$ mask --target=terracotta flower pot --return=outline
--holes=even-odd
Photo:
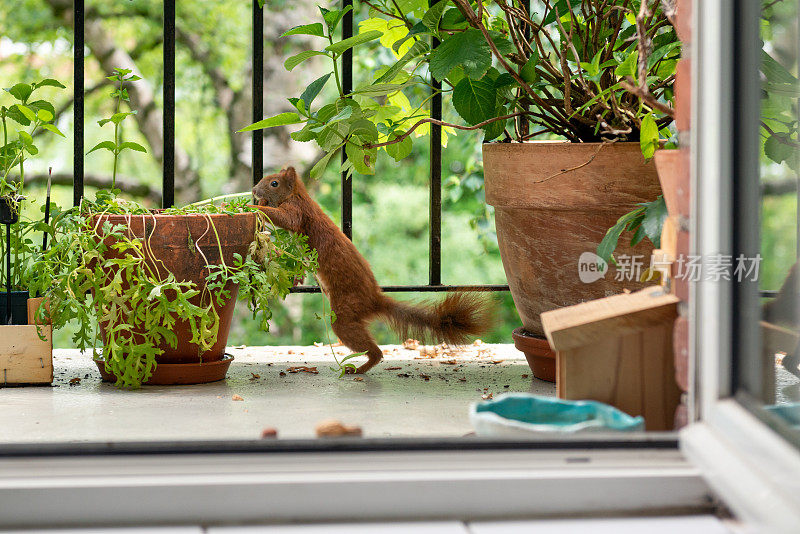
[[[594,267],[597,262],[587,255],[578,263],[583,253],[594,253],[607,230],[639,203],[655,200],[661,192],[654,164],[644,160],[638,143],[618,143],[602,145],[595,143],[536,142],[532,143],[488,143],[483,145],[486,201],[494,207],[499,246],[506,275],[516,307],[526,331],[535,336],[543,336],[540,314],[545,311],[645,287],[633,277],[635,269],[628,265],[619,270],[613,264],[595,280],[583,282],[578,269]],[[629,247],[630,236],[621,236],[616,256],[639,257],[643,270],[647,268],[653,245],[646,239],[634,248]]]
[[[669,216],[689,216],[690,208],[690,161],[688,149],[671,150],[663,149],[655,152],[654,160]]]
[[[183,215],[166,215],[162,214],[126,216],[118,215],[102,216],[103,222],[126,225],[131,236],[141,237],[149,235],[149,249],[144,253],[150,267],[164,273],[167,268],[178,280],[195,282],[202,293],[189,300],[199,306],[207,272],[206,264],[219,264],[222,257],[226,263],[233,263],[235,253],[245,256],[255,234],[257,219],[253,212],[233,215],[215,214],[208,216],[195,214]],[[225,357],[224,352],[232,320],[238,289],[237,285],[230,283],[224,288],[231,294],[222,306],[217,306],[215,297],[212,301],[220,319],[217,341],[208,352],[200,354],[198,345],[191,342],[192,335],[189,323],[178,319],[173,329],[177,337],[177,345],[174,349],[167,342],[157,345],[164,352],[156,357],[157,366],[153,376],[145,383],[156,384],[184,384],[208,382],[224,378],[231,359]],[[105,372],[104,361],[97,364],[106,380],[116,380],[113,376]],[[209,227],[209,216],[214,225],[216,233]],[[105,257],[113,257],[114,252],[108,251]],[[101,328],[106,329],[109,325],[101,323]],[[216,235],[220,238],[218,246]]]
[[[539,379],[551,382],[556,382],[556,353],[550,346],[547,339],[534,336],[529,334],[522,328],[518,328],[513,331],[512,335],[515,346],[518,350],[524,353],[534,376]]]

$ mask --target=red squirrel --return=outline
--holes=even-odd
[[[382,293],[368,263],[352,243],[309,195],[304,185],[291,166],[276,174],[265,176],[252,190],[259,207],[276,226],[308,236],[309,245],[318,252],[318,278],[322,291],[328,298],[335,317],[331,327],[341,342],[355,353],[364,352],[369,360],[356,369],[355,373],[365,373],[381,361],[383,354],[367,328],[370,321],[379,317],[384,319],[403,336],[422,338],[429,334],[438,340],[453,344],[464,344],[470,336],[482,334],[491,324],[492,314],[487,302],[473,293],[456,292],[448,294],[442,302],[417,305],[397,301]]]

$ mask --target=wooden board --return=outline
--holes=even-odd
[[[52,384],[53,376],[52,349],[52,326],[41,327],[46,340],[39,339],[36,325],[13,325],[9,326],[0,326],[0,386],[28,384]]]
[[[679,300],[676,296],[665,293],[661,286],[653,286],[634,293],[616,295],[546,312],[541,315],[542,322],[548,341],[555,350],[567,350],[592,344],[612,332],[616,336],[637,332],[647,325],[658,325],[675,319]]]
[[[597,400],[614,406],[631,415],[644,415],[647,431],[673,430],[675,410],[680,401],[680,392],[675,379],[672,331],[677,312],[677,298],[664,292],[660,285],[634,293],[613,296],[542,314],[542,321],[549,341],[556,352],[557,394],[559,398],[575,400]]]

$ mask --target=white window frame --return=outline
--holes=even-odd
[[[410,448],[393,451],[380,444],[338,442],[327,452],[302,451],[307,445],[283,442],[281,451],[233,445],[226,451],[205,452],[203,444],[194,444],[194,452],[177,453],[117,444],[86,451],[86,447],[43,449],[0,450],[0,529],[14,527],[252,523],[434,519],[478,520],[585,515],[620,515],[710,512],[718,506],[701,473],[738,517],[772,531],[795,529],[800,522],[800,454],[730,397],[732,299],[730,287],[701,282],[692,288],[692,353],[697,369],[693,374],[690,403],[695,422],[680,434],[681,446],[691,463],[659,436],[607,446],[597,441],[514,444],[493,444],[477,440],[453,442],[454,449],[417,442]],[[732,36],[731,0],[695,0],[695,33],[693,144],[693,175],[703,177],[694,183],[693,251],[700,254],[731,251],[731,145],[723,133],[732,131],[731,51],[722,45]]]
[[[738,517],[768,532],[796,532],[800,523],[800,452],[732,397],[732,342],[737,329],[743,328],[734,314],[734,287],[730,284],[702,280],[691,287],[691,351],[695,361],[691,403],[696,421],[681,433],[681,445],[688,458],[702,470],[707,480]],[[692,116],[693,174],[692,223],[693,255],[733,254],[733,228],[738,214],[733,212],[734,135],[750,135],[758,131],[758,109],[735,109],[736,95],[751,103],[758,84],[740,84],[735,71],[746,61],[758,61],[758,51],[745,48],[757,42],[758,35],[737,24],[736,18],[757,16],[761,1],[702,0],[694,2],[693,85],[691,94],[696,95]],[[745,350],[758,350],[757,336],[749,336],[751,346]],[[739,301],[739,312],[757,307],[743,305]],[[734,55],[736,40],[743,46]]]

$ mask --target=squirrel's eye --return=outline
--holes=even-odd
[[[272,186],[270,187],[274,187],[273,188],[278,186],[278,181],[272,181],[270,185]]]

